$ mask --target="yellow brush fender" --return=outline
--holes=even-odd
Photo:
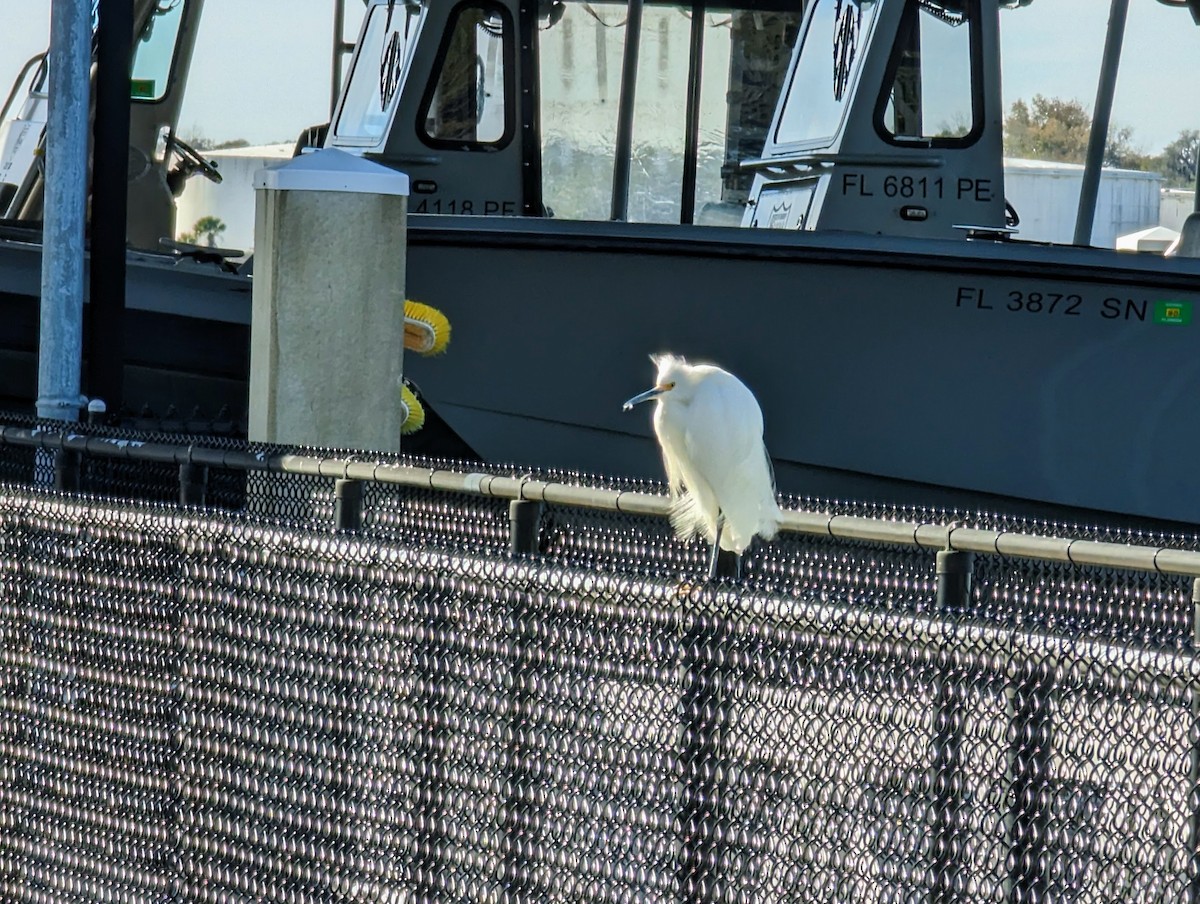
[[[448,320],[437,308],[408,299],[405,303],[404,348],[425,355],[437,355],[444,351],[450,340],[450,325]]]
[[[401,392],[401,405],[404,411],[404,418],[400,428],[401,435],[409,435],[418,431],[424,426],[426,415],[422,405],[408,385],[402,383]]]

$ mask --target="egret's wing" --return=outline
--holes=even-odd
[[[675,449],[670,450],[664,445],[663,456],[672,501],[670,509],[670,520],[676,536],[685,541],[698,534],[705,534],[704,518],[699,505],[697,495],[691,491],[693,481],[685,477],[686,464],[681,461]]]
[[[683,477],[680,456],[683,452],[684,444],[680,425],[660,403],[656,408],[653,420],[653,428],[659,444],[667,479],[668,488],[672,497],[677,497],[683,490]]]
[[[693,489],[694,484],[687,458],[686,439],[686,425],[677,410],[671,410],[660,404],[656,408],[653,424],[663,458],[669,492],[671,496],[670,519],[675,533],[680,539],[687,540],[697,534],[706,534],[704,520]]]
[[[685,448],[689,459],[706,479],[725,524],[721,539],[723,548],[739,552],[745,549],[757,533],[770,538],[777,530],[779,515],[770,465],[762,439],[763,424],[761,411],[751,392],[738,380],[723,371],[707,378],[693,399]]]
[[[721,498],[721,489],[736,482],[739,470],[756,447],[762,445],[762,417],[756,400],[740,382],[724,372],[720,372],[699,385],[690,406],[683,444],[687,458],[694,468]]]

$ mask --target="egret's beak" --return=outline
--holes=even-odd
[[[663,387],[654,387],[635,396],[626,401],[622,406],[625,411],[631,410],[637,404],[657,398],[666,391]]]

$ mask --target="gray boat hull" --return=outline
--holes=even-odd
[[[872,237],[633,225],[413,218],[408,295],[441,308],[453,323],[453,343],[444,358],[406,361],[407,372],[449,425],[487,459],[642,476],[662,475],[646,412],[624,413],[619,402],[650,382],[649,352],[667,350],[717,362],[739,374],[758,396],[766,418],[766,436],[784,491],[827,494],[872,478],[1176,521],[1200,521],[1196,479],[1179,459],[1200,437],[1192,401],[1200,396],[1200,357],[1190,312],[1200,299],[1195,262],[1083,249],[986,242],[920,242]]]
[[[1180,460],[1199,443],[1200,358],[1192,312],[1200,302],[1198,262],[1084,249],[997,242],[921,241],[858,235],[493,218],[412,216],[410,220],[407,295],[442,309],[454,328],[449,351],[436,358],[406,357],[406,372],[439,417],[486,461],[653,478],[663,476],[646,409],[623,413],[620,402],[648,385],[654,371],[646,355],[661,349],[719,363],[740,375],[760,399],[782,492],[967,506],[992,497],[1166,521],[1200,522],[1198,481]],[[197,405],[211,417],[221,405],[245,418],[250,278],[155,255],[130,255],[125,398],[132,409],[173,407],[185,418]],[[0,295],[9,309],[0,338],[6,402],[31,402],[36,389],[36,298],[40,256],[36,244],[0,241]]]

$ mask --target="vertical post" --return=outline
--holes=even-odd
[[[505,900],[514,902],[537,900],[539,889],[532,871],[537,869],[537,860],[529,842],[536,841],[539,824],[539,808],[529,791],[538,784],[539,744],[540,737],[532,716],[537,706],[534,689],[538,686],[539,635],[546,627],[546,619],[556,617],[551,611],[535,612],[529,590],[521,585],[509,596],[511,633],[508,637],[509,699],[504,790],[503,831],[503,873],[506,892]]]
[[[87,380],[88,395],[101,397],[119,411],[123,397],[125,287],[130,123],[130,88],[134,0],[99,0],[99,19],[97,33],[96,113],[94,126],[91,219],[104,227],[91,230],[90,295]]]
[[[538,12],[541,5],[539,0],[523,0],[519,7],[518,20],[519,51],[518,56],[520,99],[518,117],[522,132],[522,215],[541,217],[546,215],[543,196],[540,109],[537,90],[540,83],[539,54],[538,50],[539,32]]]
[[[1091,127],[1075,228],[1074,245],[1087,245],[1091,243],[1099,185],[1122,46],[1129,0],[1112,0],[1109,21]]]
[[[363,518],[363,482],[359,480],[347,479],[338,479],[335,483],[335,491],[334,514],[335,528],[340,531],[357,531],[361,529]]]
[[[973,553],[949,549],[938,551],[936,555],[936,591],[935,604],[938,611],[961,610],[969,605],[972,582],[973,562],[974,557]]]
[[[1193,189],[1194,193],[1193,208],[1193,212],[1200,212],[1200,142],[1196,142],[1192,148],[1192,163],[1194,170],[1194,180]]]
[[[935,685],[932,726],[931,785],[931,800],[933,811],[933,865],[930,901],[934,904],[946,904],[957,899],[955,873],[960,867],[965,806],[962,767],[962,731],[964,715],[962,692],[950,676],[942,674]],[[936,584],[935,607],[938,613],[964,610],[970,603],[974,553],[947,549],[938,551],[936,558]]]
[[[41,293],[38,394],[37,409],[39,417],[70,421],[76,421],[82,401],[80,394],[84,284],[84,237],[86,204],[91,26],[88,5],[74,0],[52,0],[49,63],[49,98],[46,137],[46,176]]]
[[[79,492],[81,483],[81,456],[75,451],[60,447],[54,451],[53,459],[54,467],[54,489],[60,492],[71,493]]]
[[[522,554],[535,554],[539,551],[540,537],[539,527],[543,504],[535,500],[511,500],[509,508],[510,530],[510,553],[515,556]]]
[[[256,173],[255,270],[252,297],[249,397],[249,440],[276,444],[336,446],[378,451],[399,451],[404,408],[397,404],[402,390],[405,258],[408,177],[380,164],[328,147]]]
[[[1189,783],[1187,844],[1191,853],[1191,874],[1189,879],[1187,901],[1191,904],[1200,904],[1200,690],[1193,686],[1191,693],[1191,722],[1188,740],[1189,746]],[[1192,652],[1194,656],[1200,649],[1200,577],[1192,579],[1193,625]]]
[[[626,22],[626,34],[623,54],[622,73],[615,144],[615,154],[610,219],[617,221],[627,220],[631,164],[633,121],[636,92],[636,84],[643,6],[643,0],[629,0]]]
[[[691,224],[695,218],[695,200],[698,163],[701,91],[703,68],[703,48],[705,17],[705,5],[699,0],[692,3],[685,126],[685,146],[683,164],[680,224]]]
[[[185,462],[180,465],[179,472],[179,479],[180,491],[179,500],[181,505],[190,506],[202,506],[206,503],[207,480],[207,467],[191,462]]]
[[[1050,775],[1052,735],[1051,703],[1054,693],[1053,674],[1050,667],[1032,663],[1022,665],[1022,672],[1007,691],[1009,727],[1007,737],[1009,743],[1008,770],[1010,789],[1008,800],[1010,810],[1006,820],[1008,851],[1006,861],[1009,869],[1006,900],[1013,904],[1047,900],[1047,833],[1048,813],[1051,803]]]
[[[712,551],[716,559],[711,568],[713,578],[720,579],[741,580],[741,555],[730,551],[716,548]]]
[[[720,799],[719,770],[712,766],[720,754],[720,737],[727,719],[719,662],[724,661],[721,648],[728,643],[728,621],[723,612],[692,611],[683,613],[685,628],[680,656],[685,670],[681,700],[682,740],[680,763],[683,783],[679,823],[681,831],[677,881],[681,903],[696,904],[723,899],[717,887],[719,881],[720,843],[718,803]],[[699,601],[714,607],[716,594],[705,594]]]
[[[331,122],[336,115],[337,107],[340,97],[343,68],[343,56],[346,44],[344,37],[345,13],[345,0],[335,0],[334,7],[334,23],[331,66],[331,84],[330,117]]]
[[[104,400],[97,398],[92,398],[87,405],[87,422],[89,426],[104,426],[107,415],[107,406]]]

